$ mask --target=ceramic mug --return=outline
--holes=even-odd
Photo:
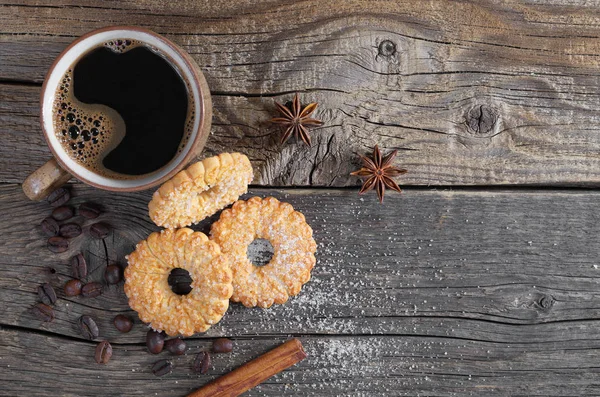
[[[104,190],[129,192],[148,189],[160,184],[173,176],[189,163],[203,149],[210,132],[212,113],[212,105],[208,85],[199,67],[185,51],[167,39],[149,30],[128,26],[115,26],[92,31],[77,39],[66,48],[53,63],[45,79],[41,94],[40,113],[42,132],[54,157],[25,179],[22,189],[31,200],[41,200],[55,189],[74,177],[87,184]],[[192,96],[194,106],[193,127],[189,130],[187,142],[179,153],[164,166],[153,172],[131,178],[121,179],[111,178],[97,173],[85,167],[69,156],[61,144],[55,132],[53,108],[54,99],[64,74],[83,56],[91,50],[103,44],[118,39],[129,39],[146,44],[157,49],[168,58],[171,65],[190,85],[188,95]]]

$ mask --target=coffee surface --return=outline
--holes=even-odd
[[[138,176],[155,171],[166,165],[186,143],[193,118],[193,104],[190,99],[186,82],[173,67],[169,61],[154,49],[140,43],[117,40],[128,45],[116,46],[111,42],[91,50],[77,61],[65,75],[55,100],[55,130],[66,151],[77,161],[93,171],[112,177]]]

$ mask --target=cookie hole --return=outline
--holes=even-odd
[[[272,245],[269,240],[265,239],[256,239],[251,243],[250,243],[247,249],[247,256],[252,263],[256,266],[260,267],[265,265],[269,263],[272,258],[274,253],[274,249]]]
[[[185,295],[189,294],[192,290],[191,284],[193,280],[187,270],[180,268],[174,268],[170,273],[168,277],[168,283],[174,293],[178,295]]]

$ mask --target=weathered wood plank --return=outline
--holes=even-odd
[[[446,336],[499,343],[546,341],[554,343],[567,334],[576,339],[595,339],[600,335],[592,324],[600,315],[597,291],[599,273],[596,253],[600,248],[596,237],[599,223],[596,208],[599,194],[595,192],[527,191],[497,192],[458,191],[409,191],[402,195],[390,194],[383,206],[376,205],[374,196],[359,197],[351,190],[288,190],[280,191],[256,189],[251,192],[262,196],[272,194],[291,203],[304,214],[313,228],[318,246],[318,262],[311,279],[300,295],[284,305],[267,310],[246,308],[233,304],[223,321],[200,337],[305,334],[369,334]],[[146,328],[138,324],[130,334],[120,335],[110,323],[117,313],[131,313],[121,286],[106,287],[104,295],[94,299],[67,298],[59,291],[56,321],[42,325],[26,311],[37,301],[36,286],[47,281],[59,289],[70,277],[68,258],[82,249],[93,272],[90,280],[101,281],[106,256],[103,245],[82,235],[74,240],[70,252],[57,255],[48,252],[38,224],[50,211],[47,204],[27,202],[17,184],[0,186],[0,234],[4,237],[0,249],[0,304],[4,309],[1,324],[43,330],[54,334],[80,338],[76,325],[79,315],[88,314],[96,318],[104,335],[120,343],[136,343],[143,339]],[[78,185],[73,188],[74,204],[90,200],[101,204],[107,211],[100,219],[117,228],[107,243],[109,260],[121,261],[135,243],[156,229],[145,212],[150,193],[126,194],[107,193]],[[208,222],[203,222],[196,229],[208,231]]]
[[[186,48],[204,69],[215,98],[215,126],[206,154],[235,149],[250,155],[257,169],[256,185],[345,186],[359,183],[347,175],[356,165],[356,153],[365,153],[377,142],[381,147],[402,149],[397,162],[410,170],[402,182],[409,185],[476,185],[497,184],[598,186],[600,182],[600,120],[598,116],[600,11],[589,3],[562,1],[547,5],[523,0],[507,3],[490,1],[430,2],[395,1],[369,2],[333,2],[307,1],[293,5],[276,2],[221,1],[218,6],[204,2],[163,2],[152,0],[139,2],[47,1],[15,1],[0,6],[0,80],[40,83],[54,57],[75,37],[106,24],[134,24],[156,30]],[[19,158],[1,168],[0,181],[17,183],[42,162],[36,115],[37,87],[0,86],[1,122],[4,127],[0,139],[0,158]],[[302,91],[304,101],[317,100],[322,104],[316,114],[327,123],[313,132],[314,144],[310,149],[298,143],[282,147],[278,143],[279,132],[266,122],[274,112],[273,100],[286,102],[294,91]]]
[[[494,396],[572,396],[595,395],[600,392],[598,360],[600,344],[597,339],[583,342],[573,341],[567,336],[559,343],[496,343],[432,337],[406,336],[315,336],[301,338],[308,355],[307,359],[248,392],[245,396],[409,396],[424,395],[447,396],[487,395]],[[187,355],[174,357],[165,352],[157,356],[149,354],[141,344],[113,344],[113,358],[106,367],[96,364],[93,359],[95,343],[69,340],[21,330],[4,329],[0,326],[0,380],[4,386],[0,389],[1,396],[27,395],[32,396],[60,395],[65,396],[95,395],[144,396],[150,395],[181,396],[278,345],[286,338],[272,337],[251,339],[235,338],[235,351],[230,354],[213,355],[213,369],[206,375],[193,374],[190,367],[196,353],[210,348],[210,341],[189,340]],[[150,371],[153,362],[165,358],[171,358],[175,367],[172,373],[162,378],[155,378]]]

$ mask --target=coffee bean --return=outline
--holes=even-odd
[[[64,188],[60,188],[50,193],[50,194],[47,199],[48,203],[53,207],[58,207],[68,202],[70,198],[70,194],[68,189]]]
[[[105,223],[101,222],[91,225],[89,230],[92,237],[96,239],[102,239],[106,238],[110,234],[111,230],[110,226]]]
[[[173,365],[172,364],[169,360],[163,359],[165,360],[160,360],[153,364],[152,369],[153,374],[156,376],[162,376],[168,374],[172,372]]]
[[[97,325],[93,318],[87,315],[84,315],[79,318],[78,323],[79,328],[81,333],[86,339],[93,340],[99,336],[99,330]]]
[[[87,264],[85,259],[82,253],[79,253],[71,258],[70,262],[72,271],[73,277],[81,280],[87,277]]]
[[[48,283],[43,283],[45,284],[40,285],[37,290],[38,294],[39,297],[42,302],[47,305],[52,305],[56,302],[57,298],[55,291],[52,286]]]
[[[107,266],[104,273],[104,277],[108,285],[118,284],[121,280],[121,275],[122,271],[120,266],[116,265],[111,265]]]
[[[52,307],[43,303],[38,303],[34,306],[33,306],[31,310],[34,316],[38,318],[40,320],[44,322],[51,322],[54,318],[55,316],[54,311]]]
[[[74,216],[74,212],[71,206],[61,206],[56,208],[52,211],[52,216],[55,220],[60,221],[64,221],[73,217]]]
[[[208,372],[211,362],[210,358],[210,354],[207,352],[200,352],[195,359],[193,364],[192,366],[192,370],[197,373],[204,374]]]
[[[182,355],[185,353],[186,347],[186,343],[180,338],[175,338],[165,341],[164,347],[171,353],[177,355]]]
[[[76,296],[81,294],[81,292],[83,285],[81,281],[77,279],[72,279],[67,282],[64,287],[64,292],[67,297],[71,297]]]
[[[100,342],[97,346],[95,350],[95,359],[98,364],[107,364],[111,358],[113,351],[112,347],[109,342],[105,340],[105,341]]]
[[[119,331],[123,333],[127,333],[128,332],[132,329],[133,325],[133,321],[128,317],[120,314],[114,317],[113,323],[116,329]]]
[[[53,236],[55,237],[50,237],[47,242],[47,247],[51,252],[56,253],[61,253],[67,251],[69,247],[69,243],[68,240],[63,237],[57,236]]]
[[[93,204],[89,203],[82,203],[78,208],[78,214],[88,219],[93,219],[97,218],[100,214],[100,211],[98,207]]]
[[[73,238],[79,236],[82,232],[81,226],[75,223],[67,223],[62,225],[61,224],[59,232],[60,236],[67,238]]]
[[[213,343],[212,347],[212,351],[215,353],[228,353],[232,351],[233,349],[233,343],[230,339],[224,338],[217,338]]]
[[[148,330],[146,337],[146,344],[148,349],[150,353],[154,354],[158,354],[162,351],[164,346],[165,334],[161,332],[159,332],[152,330]]]
[[[54,236],[58,235],[59,231],[59,225],[55,219],[51,217],[47,217],[42,221],[40,227],[41,225],[42,230],[46,235],[50,236]]]
[[[97,282],[91,282],[86,284],[82,287],[81,294],[83,297],[90,298],[96,297],[102,294],[102,284],[101,284]]]
[[[188,271],[184,269],[180,268],[174,268],[170,273],[167,280],[169,285],[171,286],[171,290],[176,294],[181,295],[186,295],[190,293],[192,289],[191,284],[193,281]]]

